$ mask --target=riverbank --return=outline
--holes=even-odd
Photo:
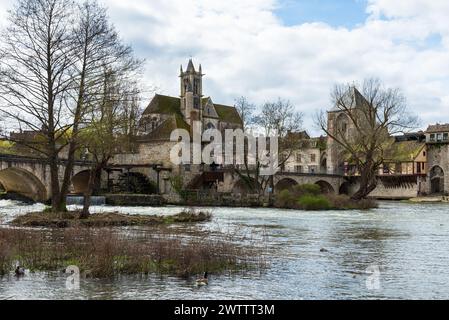
[[[445,196],[428,196],[424,197],[418,197],[405,200],[405,202],[412,203],[449,203],[449,197]]]
[[[162,274],[184,277],[202,273],[206,271],[212,274],[233,271],[263,268],[264,262],[259,246],[255,243],[248,247],[235,244],[240,241],[238,234],[227,234],[220,237],[208,237],[203,234],[191,234],[186,238],[184,234],[175,230],[159,227],[147,232],[121,232],[117,230],[106,229],[78,228],[40,230],[0,228],[0,276],[13,272],[16,265],[21,265],[29,272],[45,272],[60,271],[72,265],[77,266],[83,275],[88,277],[103,278],[114,277],[119,275]]]
[[[191,210],[189,211],[184,211],[178,214],[165,216],[153,215],[128,215],[117,213],[99,213],[93,214],[85,219],[81,219],[81,212],[65,212],[61,213],[39,212],[30,213],[19,216],[12,221],[10,225],[24,227],[36,227],[59,228],[90,227],[98,228],[109,227],[147,226],[164,225],[180,223],[193,223],[206,222],[211,220],[212,216],[209,212],[204,212]]]
[[[276,196],[275,207],[279,208],[288,209],[315,211],[342,210],[365,210],[377,208],[378,206],[377,202],[372,199],[364,199],[356,201],[345,195],[336,195],[323,193],[318,185],[313,184],[297,185],[289,190],[283,190]]]

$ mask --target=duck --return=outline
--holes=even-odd
[[[203,278],[197,279],[196,281],[196,285],[199,286],[207,286],[208,284],[208,272],[205,272]]]
[[[17,266],[15,270],[15,274],[17,277],[21,277],[25,275],[25,269],[23,267],[19,266]]]

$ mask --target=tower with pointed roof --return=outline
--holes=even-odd
[[[184,73],[182,65],[180,70],[181,94],[180,96],[181,100],[181,111],[183,115],[186,122],[190,125],[192,125],[193,121],[202,121],[202,96],[203,98],[202,89],[202,77],[203,77],[201,64],[198,71],[196,71],[192,59],[190,59],[186,70]]]

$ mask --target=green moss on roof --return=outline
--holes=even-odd
[[[221,121],[229,123],[237,124],[242,125],[242,121],[240,116],[236,108],[229,106],[214,104],[216,110],[219,117]]]
[[[190,125],[187,124],[183,118],[182,115],[176,115],[175,118],[176,124],[176,128],[179,129],[184,129],[190,132]]]
[[[168,114],[176,114],[181,115],[181,102],[180,98],[173,97],[161,95],[156,95],[150,105],[144,113],[145,114],[157,113]]]
[[[397,142],[393,143],[391,147],[386,154],[387,154],[386,158],[393,161],[398,162],[403,162],[414,161],[418,157],[420,152],[422,151],[426,144],[422,142],[412,141],[404,141],[402,142]]]

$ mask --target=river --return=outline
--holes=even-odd
[[[16,279],[13,275],[0,278],[0,299],[195,299],[405,299],[449,299],[449,204],[411,204],[396,202],[382,202],[379,209],[367,211],[342,211],[310,212],[270,209],[216,208],[210,209],[214,216],[213,221],[199,226],[206,229],[246,229],[256,237],[264,237],[265,244],[273,255],[267,271],[239,274],[211,275],[210,286],[197,288],[191,280],[155,276],[147,277],[124,277],[112,280],[81,280],[79,290],[68,290],[65,285],[67,276],[57,273],[46,273],[28,274],[24,278]],[[176,214],[183,208],[174,207],[148,208],[110,207],[94,207],[94,211],[118,211],[131,214]],[[41,209],[41,205],[30,206],[11,201],[0,201],[0,219],[6,222],[16,215]]]

